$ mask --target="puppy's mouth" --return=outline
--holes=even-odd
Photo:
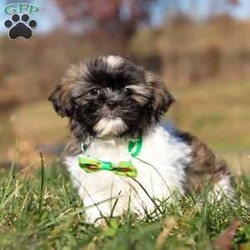
[[[115,111],[111,110],[109,112],[105,112],[103,115],[103,118],[109,119],[113,119],[117,118],[117,115]]]
[[[105,107],[103,108],[101,114],[102,112],[102,117],[108,119],[114,119],[119,118],[119,113],[118,109],[114,108],[116,109],[111,109],[107,107]]]
[[[101,137],[99,138],[110,136],[118,136],[125,132],[128,128],[127,126],[121,118],[117,117],[109,116],[111,117],[107,117],[100,119],[94,127],[95,128],[93,128],[96,133],[97,137]]]
[[[93,128],[96,133],[97,136],[101,138],[101,137],[114,136],[118,136],[125,132],[128,128],[128,127],[124,121],[122,119],[119,114],[119,110],[117,109],[110,109],[105,107],[102,109],[102,113],[101,117],[102,117]]]

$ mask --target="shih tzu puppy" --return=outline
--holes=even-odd
[[[65,162],[72,178],[73,183],[77,188],[86,208],[86,220],[94,224],[101,216],[120,216],[126,211],[132,211],[141,218],[146,214],[159,209],[160,202],[171,202],[176,198],[174,194],[183,195],[192,192],[198,193],[205,187],[211,187],[207,197],[219,199],[224,195],[230,197],[232,192],[230,175],[225,162],[217,158],[207,146],[190,134],[181,132],[168,124],[163,127],[159,124],[163,115],[173,103],[174,99],[162,81],[155,75],[127,59],[117,56],[103,56],[89,59],[70,69],[63,80],[50,95],[49,99],[60,116],[69,118],[69,127],[74,137],[68,146]]]

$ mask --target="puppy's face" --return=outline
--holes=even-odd
[[[163,114],[173,102],[173,98],[158,78],[141,67],[128,60],[118,56],[106,56],[87,60],[81,64],[73,67],[68,71],[66,76],[48,98],[53,104],[56,111],[62,116],[68,116],[70,119],[70,127],[76,137],[80,139],[90,135],[99,137],[114,136],[122,137],[126,135],[135,136],[140,132],[147,129],[153,124],[157,123]]]

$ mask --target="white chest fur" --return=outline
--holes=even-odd
[[[148,211],[155,209],[155,205],[152,199],[156,200],[171,199],[172,192],[176,191],[181,194],[184,192],[183,187],[185,180],[185,166],[191,161],[190,154],[191,150],[189,146],[182,141],[173,133],[171,128],[167,129],[160,127],[155,127],[148,135],[143,137],[142,149],[137,158],[133,158],[128,151],[128,141],[119,139],[106,141],[104,140],[95,140],[91,144],[86,153],[92,158],[115,163],[122,161],[126,161],[131,160],[138,172],[136,180],[128,177],[121,177],[109,171],[102,171],[91,173],[87,173],[78,166],[78,157],[67,157],[65,161],[72,178],[74,184],[78,189],[80,195],[87,209],[86,212],[88,220],[93,222],[102,215],[109,216],[113,209],[113,215],[120,215],[125,211],[129,209],[135,212],[142,217],[145,215],[145,210]],[[115,209],[112,208],[116,202]]]

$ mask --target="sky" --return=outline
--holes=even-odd
[[[181,6],[180,6],[183,12],[189,11],[187,12],[191,12],[193,17],[199,19],[204,19],[208,16],[209,12],[209,1],[207,0],[192,0],[197,3],[195,10],[192,5],[191,7],[189,4],[192,1],[186,0],[182,0],[179,2],[182,2]],[[227,13],[234,17],[238,19],[250,19],[250,0],[240,0],[240,4],[236,6],[229,8],[226,9]],[[166,11],[167,7],[166,5],[166,1],[162,0],[153,8],[153,12],[152,16],[154,24],[160,25],[164,19],[166,15]],[[217,0],[218,3],[221,0]],[[174,3],[175,0],[173,0]]]
[[[29,2],[39,7],[39,13],[32,14],[31,16],[37,21],[38,25],[36,32],[39,33],[44,33],[48,32],[52,30],[63,22],[63,17],[60,12],[53,3],[53,0],[29,0],[31,1],[20,0],[19,4],[22,3]],[[181,8],[183,12],[187,11],[191,11],[194,18],[200,19],[204,19],[208,15],[209,9],[208,0],[196,0],[197,4],[196,9],[193,9],[193,7],[188,5],[189,1],[187,0],[182,0]],[[229,8],[227,10],[228,13],[236,18],[241,19],[250,19],[250,0],[240,0],[240,4],[238,6]],[[167,6],[165,0],[158,0],[158,4],[155,4],[152,8],[152,25],[159,25],[163,22],[166,15]],[[6,4],[6,0],[0,0],[0,33],[7,32],[6,27],[4,25],[5,20],[12,17],[4,12],[4,8]],[[14,1],[18,3],[18,0]],[[8,2],[12,2],[11,0]]]

